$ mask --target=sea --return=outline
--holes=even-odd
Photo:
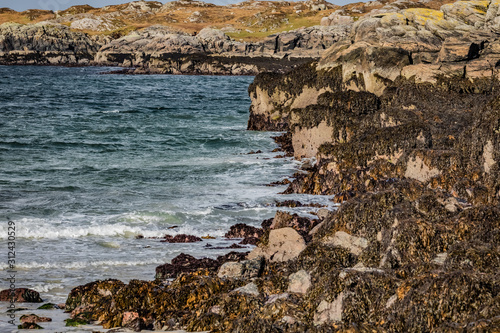
[[[18,66],[0,66],[0,268],[1,274],[0,289],[9,289],[14,275],[16,287],[30,288],[39,292],[45,303],[64,303],[72,288],[97,280],[113,278],[127,282],[133,279],[154,280],[156,266],[166,263],[181,253],[214,258],[231,250],[213,248],[229,246],[239,241],[225,239],[224,235],[232,225],[240,222],[259,227],[263,220],[275,216],[277,201],[290,200],[331,205],[330,197],[280,194],[287,187],[267,185],[288,178],[299,169],[300,163],[290,158],[279,158],[283,153],[273,151],[278,147],[271,137],[280,133],[246,131],[250,102],[247,90],[254,77],[231,76],[109,75],[110,68],[89,67],[81,68]],[[16,332],[21,314],[34,313],[52,318],[53,322],[40,324],[46,332],[87,331],[105,331],[101,327],[87,326],[76,328],[64,327],[64,321],[69,315],[60,310],[35,310],[40,304],[15,303],[16,307],[26,309],[14,312],[15,326],[10,322],[9,303],[0,302],[0,332]],[[209,238],[197,243],[175,244],[160,242],[158,236],[186,234]],[[311,217],[317,208],[278,208]],[[238,251],[251,251],[250,245]]]

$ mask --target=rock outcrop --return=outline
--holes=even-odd
[[[55,24],[48,24],[40,23],[32,25],[11,24],[7,23],[0,25],[0,64],[44,65],[89,65],[93,63],[95,55],[99,49],[107,40],[103,37],[96,37],[92,38],[83,33],[71,31],[67,26]]]
[[[203,74],[222,74],[253,75],[263,71],[284,72],[295,66],[319,57],[324,50],[347,35],[347,31],[333,27],[311,27],[269,36],[261,42],[250,43],[244,42],[238,42],[231,39],[220,30],[209,28],[204,29],[194,36],[162,26],[153,26],[138,32],[134,32],[128,35],[113,41],[99,50],[95,58],[97,64],[138,68],[135,72],[180,74],[180,73]]]
[[[261,42],[250,43],[233,41],[220,30],[208,28],[203,29],[195,36],[164,26],[154,26],[138,31],[134,31],[118,39],[100,35],[90,36],[82,32],[76,32],[64,25],[44,22],[32,25],[6,24],[0,25],[0,64],[69,65],[91,65],[116,66],[132,68],[128,73],[211,74],[253,75],[263,71],[285,72],[297,65],[316,59],[329,47],[348,34],[345,30],[332,27],[311,27],[269,36]],[[71,28],[75,28],[74,24],[101,24],[102,22],[85,18],[73,22]]]

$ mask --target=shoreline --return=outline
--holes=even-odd
[[[236,225],[226,234],[257,245],[246,255],[230,253],[214,260],[181,254],[168,263],[157,267],[155,280],[124,282],[112,279],[95,281],[73,288],[64,307],[79,323],[97,323],[106,328],[123,327],[134,330],[173,330],[252,333],[256,331],[298,333],[352,332],[497,331],[500,325],[500,71],[495,64],[500,64],[500,2],[458,1],[438,8],[404,8],[359,19],[352,24],[350,34],[327,49],[317,61],[303,64],[283,73],[259,73],[248,89],[251,100],[248,130],[282,130],[287,134],[276,139],[290,156],[305,163],[283,193],[333,196],[338,209],[317,213],[318,219],[311,219],[289,212],[277,211],[274,217],[263,221],[260,228]],[[130,56],[102,54],[123,64],[149,62],[151,57]],[[122,40],[109,47],[120,49],[129,42]]]

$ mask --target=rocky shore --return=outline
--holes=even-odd
[[[495,1],[461,1],[436,9],[413,8],[379,13],[353,22],[351,32],[328,49],[319,60],[303,64],[286,73],[261,73],[249,88],[252,103],[248,128],[252,130],[281,130],[287,132],[280,140],[287,152],[304,161],[306,172],[298,172],[286,193],[332,194],[340,207],[335,211],[323,211],[313,220],[279,211],[273,219],[264,221],[260,229],[244,228],[231,230],[227,237],[258,238],[257,246],[245,256],[232,253],[214,260],[183,255],[157,268],[156,281],[132,281],[128,284],[115,280],[97,281],[73,289],[66,302],[66,310],[83,322],[97,322],[106,328],[127,327],[137,331],[142,329],[226,332],[498,332],[500,325],[500,89],[499,79],[500,45],[497,27],[500,3]]]
[[[278,12],[283,16],[284,12],[303,13],[305,19],[320,10],[335,7],[323,1],[317,1],[296,5],[297,9],[293,12],[291,3],[269,2],[244,3],[219,7],[198,1],[176,1],[163,5],[157,2],[136,1],[127,4],[96,9],[89,6],[74,6],[63,12],[37,11],[28,11],[23,19],[53,18],[30,24],[8,23],[0,24],[0,65],[118,66],[126,68],[120,73],[141,74],[208,74],[255,75],[261,72],[285,72],[296,66],[318,58],[328,48],[348,34],[349,25],[324,25],[308,26],[263,35],[258,41],[238,41],[229,37],[224,31],[237,31],[233,28],[217,29],[206,23],[221,24],[220,19],[211,12],[231,11],[233,19],[238,11],[243,18],[236,20],[240,25],[248,19],[247,15],[253,14],[260,21],[243,25],[265,27],[273,23]],[[176,26],[177,19],[170,17],[193,11],[201,16],[211,14],[210,19],[188,18],[191,25],[198,28],[191,32]],[[14,11],[2,7],[0,15],[15,15]],[[158,24],[147,24],[145,28],[139,28],[148,22],[158,22]],[[288,19],[282,18],[279,25],[285,24]]]

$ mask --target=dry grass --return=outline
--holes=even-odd
[[[151,14],[135,12],[125,12],[126,4],[111,6],[105,10],[88,6],[73,6],[59,13],[62,16],[85,14],[98,16],[108,13],[117,12],[121,14],[114,19],[125,26],[116,30],[103,33],[109,35],[118,36],[131,31],[157,24],[170,26],[189,33],[195,33],[206,27],[221,28],[228,28],[234,31],[227,34],[239,40],[252,41],[261,39],[271,34],[307,26],[318,25],[322,17],[328,15],[335,10],[319,11],[312,11],[301,2],[286,2],[262,1],[257,4],[248,2],[227,6],[188,4],[175,3],[168,11]],[[33,23],[56,18],[55,13],[46,11],[34,13],[0,10],[0,24],[7,22],[14,22],[24,24]],[[92,35],[101,34],[103,32],[90,31],[83,31]],[[61,23],[69,25],[69,20]]]

